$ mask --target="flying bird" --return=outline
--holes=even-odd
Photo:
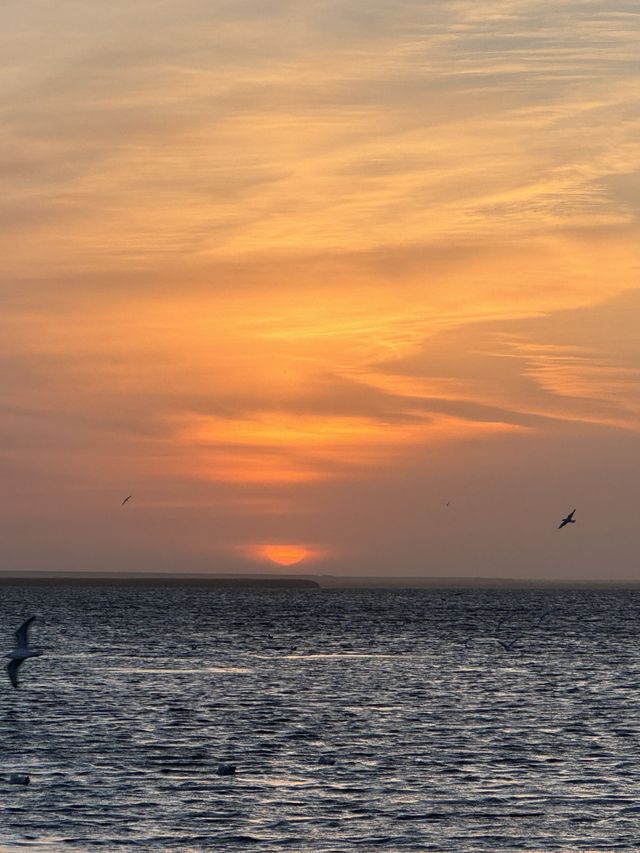
[[[16,648],[4,656],[10,658],[7,668],[9,678],[14,688],[18,688],[18,669],[27,658],[43,655],[43,652],[29,647],[29,627],[37,617],[31,616],[25,621],[15,633]]]
[[[496,641],[504,650],[510,652],[525,635],[525,631],[522,631],[510,639],[502,639],[499,635],[504,624],[511,620],[513,614],[507,614],[500,619],[496,624],[495,635],[492,639]],[[552,610],[547,610],[539,617],[532,627],[537,628],[541,625],[544,620],[554,613]]]
[[[515,645],[525,634],[521,633],[509,640],[503,640],[497,635],[501,632],[503,625],[511,621],[514,613],[508,613],[501,618],[500,618],[496,624],[493,639],[503,647],[505,651],[510,651]]]
[[[573,517],[576,511],[575,508],[571,513],[564,518],[558,527],[558,529],[562,529],[565,525],[572,523],[576,523]]]
[[[502,646],[505,651],[511,651],[519,641],[525,636],[524,632],[517,635],[509,640],[504,640],[497,636],[502,624],[507,620],[503,619],[496,628],[496,635],[493,639]],[[537,629],[547,617],[551,615],[552,611],[545,611],[534,624],[533,627]]]
[[[132,495],[129,495],[123,500],[121,505],[123,505],[127,503],[132,497]]]
[[[505,651],[510,651],[515,645],[524,635],[519,635],[509,641],[504,641],[498,638],[495,638],[498,643],[502,646]]]

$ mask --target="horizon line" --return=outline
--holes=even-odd
[[[354,587],[381,587],[472,588],[526,587],[553,588],[585,588],[640,587],[640,579],[619,578],[606,580],[563,577],[554,578],[482,576],[478,577],[466,576],[406,575],[399,576],[385,575],[337,575],[294,572],[198,572],[152,571],[128,572],[53,570],[28,570],[18,571],[0,570],[0,583],[50,581],[107,582],[111,581],[150,582],[206,582],[242,580],[249,581],[313,581],[325,588]]]

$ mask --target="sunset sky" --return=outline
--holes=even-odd
[[[0,458],[2,571],[299,571],[330,574],[640,579],[640,14],[636,0],[279,0],[112,0],[105,2],[10,0],[1,9],[1,162]],[[575,506],[577,523],[558,532],[557,523]]]

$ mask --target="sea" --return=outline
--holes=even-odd
[[[0,679],[0,849],[39,848],[55,851],[282,851],[336,853],[355,851],[490,853],[497,851],[640,851],[640,591],[629,589],[383,589],[235,589],[114,583],[105,585],[16,585],[0,587],[0,625],[6,649],[12,648],[14,630],[26,616],[36,614],[31,641],[46,652],[22,665],[19,689]],[[29,774],[29,786],[8,783],[10,773]],[[235,775],[217,775],[220,762],[236,764]]]

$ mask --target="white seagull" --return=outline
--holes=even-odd
[[[576,523],[573,517],[577,509],[574,509],[571,513],[564,518],[558,527],[558,529],[562,529],[566,525],[572,523]]]
[[[11,659],[7,665],[7,671],[11,682],[14,688],[18,688],[18,670],[22,663],[28,658],[42,655],[43,652],[29,647],[29,627],[36,618],[35,616],[31,616],[25,621],[15,633],[16,643],[16,648],[4,656]]]

